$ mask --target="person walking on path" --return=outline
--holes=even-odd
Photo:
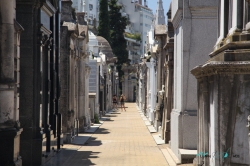
[[[113,108],[117,109],[117,99],[116,95],[113,95]]]
[[[121,112],[123,108],[125,112],[126,111],[125,107],[125,103],[126,97],[122,94],[120,98],[121,108]]]

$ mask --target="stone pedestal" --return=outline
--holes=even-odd
[[[192,74],[195,75],[198,80],[198,104],[199,108],[198,119],[199,128],[198,135],[198,153],[205,152],[209,154],[215,154],[215,158],[205,158],[204,156],[200,155],[197,160],[198,164],[204,163],[205,166],[230,165],[234,165],[241,166],[250,164],[249,151],[248,128],[246,128],[247,122],[247,118],[250,113],[250,104],[249,100],[250,96],[250,53],[246,50],[241,50],[237,50],[225,51],[212,58],[209,62],[204,65],[196,67],[192,70]]]
[[[16,128],[0,128],[0,157],[1,165],[5,166],[6,165],[22,166],[22,160],[19,153],[20,149],[20,135],[22,131],[22,129],[17,130]]]

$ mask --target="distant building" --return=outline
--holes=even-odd
[[[151,9],[147,7],[147,3],[145,0],[143,6],[141,1],[142,0],[138,1],[118,0],[118,3],[123,6],[122,11],[122,15],[128,17],[130,23],[125,30],[128,35],[125,35],[125,38],[128,42],[128,46],[127,48],[129,52],[129,59],[130,59],[132,63],[138,63],[140,59],[140,57],[144,56],[145,52],[145,48],[147,39],[147,32],[150,30],[151,24],[154,18],[153,13]],[[140,35],[140,39],[137,38],[138,33]]]
[[[72,0],[73,4],[72,6],[75,10],[77,12],[86,12],[85,19],[88,23],[88,25],[92,25],[98,27],[99,23],[99,0]]]

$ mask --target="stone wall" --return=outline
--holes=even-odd
[[[217,29],[217,8],[218,2],[214,1],[208,2],[204,0],[198,1],[193,1],[190,4],[189,1],[179,1],[172,3],[172,21],[175,33],[174,44],[174,85],[173,92],[174,96],[173,103],[173,109],[171,113],[171,148],[181,161],[181,158],[185,154],[180,155],[180,149],[184,149],[195,150],[197,147],[197,106],[196,91],[197,91],[195,78],[190,74],[190,70],[197,65],[204,63],[208,58],[207,56],[211,51],[216,40],[216,33],[213,32]],[[195,157],[195,153],[194,155],[189,157]]]
[[[247,118],[250,113],[249,107],[250,107],[248,100],[249,99],[250,87],[249,83],[250,79],[250,62],[224,62],[212,61],[214,62],[209,62],[202,66],[197,67],[191,71],[198,80],[198,86],[199,124],[199,133],[198,152],[206,152],[210,154],[218,153],[223,154],[216,157],[215,160],[209,160],[209,158],[202,158],[201,155],[198,159],[198,164],[203,162],[207,165],[233,165],[231,164],[244,165],[250,163],[249,156],[249,144],[248,137]],[[224,157],[226,153],[228,156]]]

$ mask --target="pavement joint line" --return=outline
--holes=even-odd
[[[173,164],[173,162],[175,163],[171,155],[169,154],[167,149],[165,149],[165,150],[167,154],[164,154],[164,150],[163,152],[162,150],[158,145],[154,137],[154,135],[157,135],[155,134],[159,135],[157,131],[155,132],[151,132],[149,128],[150,127],[154,127],[151,125],[146,125],[146,122],[145,125],[147,128],[151,136],[155,142],[156,145],[161,152],[164,157],[166,161],[169,165],[170,166],[175,166],[178,164]],[[146,120],[143,119],[146,118],[147,118],[148,121],[148,119],[143,113],[143,117],[141,113],[143,111],[138,111],[139,115],[141,115],[142,120],[145,122]],[[170,159],[167,158],[170,157]],[[161,145],[160,143],[159,145]]]
[[[113,113],[108,112],[102,117],[104,120],[93,133],[87,133],[91,136],[85,142],[86,136],[83,145],[76,146],[78,148],[63,160],[67,160],[60,166],[77,166],[81,163],[92,163],[95,165],[112,166],[110,165],[125,166],[129,166],[140,165],[149,166],[154,165],[161,166],[165,165],[169,166],[169,164],[161,150],[157,145],[155,141],[144,123],[144,120],[141,121],[136,110],[134,106],[132,108],[130,112],[130,110],[132,103],[126,113],[119,110],[120,114],[116,116],[107,116]],[[90,138],[95,138],[96,137],[98,142],[100,139],[101,146],[95,142],[92,146],[91,142],[88,142]],[[111,134],[101,133],[98,132],[100,128],[111,130],[110,131]],[[83,162],[82,155],[87,152],[89,153]],[[127,133],[124,138],[124,133],[121,135],[119,127]],[[143,136],[137,133],[140,129],[143,130]],[[117,125],[113,126],[112,124],[118,124],[122,121],[121,126]],[[109,123],[109,119],[114,121],[116,123]],[[87,141],[90,145],[84,145]],[[73,144],[68,147],[75,147]],[[123,156],[119,156],[119,153],[123,154]],[[106,121],[105,123],[105,117],[107,113]],[[114,153],[115,157],[110,154]],[[134,124],[138,124],[138,126],[134,126]],[[141,137],[143,137],[143,141],[141,141]],[[146,157],[150,154],[150,158]],[[119,130],[118,134],[115,132]],[[136,137],[130,137],[130,135],[134,136]],[[84,164],[87,165],[92,165],[92,164]],[[52,166],[51,164],[46,166]],[[145,134],[146,137],[144,137],[144,132]],[[119,137],[120,139],[116,141]],[[102,162],[100,165],[100,160]],[[133,120],[136,119],[136,121]]]
[[[101,121],[100,120],[100,124],[95,124],[94,122],[93,126],[98,126],[96,130],[94,132],[90,133],[86,133],[84,132],[79,134],[86,134],[90,135],[82,145],[72,143],[63,145],[66,146],[66,147],[62,149],[60,149],[64,151],[71,148],[69,147],[67,148],[67,146],[72,146],[73,145],[78,146],[75,150],[71,156],[72,156],[76,153],[77,153],[78,150],[82,148],[87,141],[93,136],[100,127],[104,124],[105,120]],[[45,163],[43,164],[45,165],[51,161],[53,159],[51,158]],[[70,160],[70,157],[66,160],[66,161]],[[113,109],[112,111],[108,111],[110,112],[114,112]],[[105,113],[104,118],[106,115]],[[58,156],[53,156],[56,157]]]

